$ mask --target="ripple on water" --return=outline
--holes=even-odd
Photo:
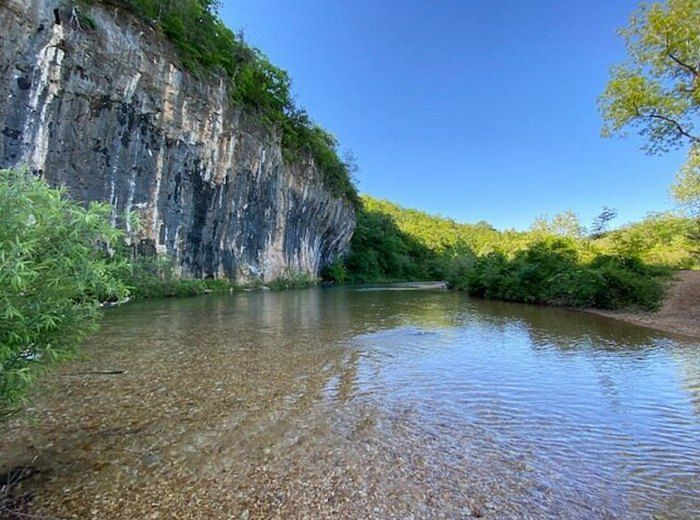
[[[555,309],[472,300],[458,293],[399,289],[362,291],[339,289],[244,294],[133,304],[109,312],[102,330],[86,347],[90,358],[70,364],[46,379],[30,411],[8,423],[0,448],[1,470],[32,461],[42,471],[22,484],[35,495],[35,512],[57,516],[145,517],[155,512],[177,518],[284,517],[464,517],[521,518],[690,517],[700,515],[700,347],[601,317]],[[106,369],[124,370],[115,376],[73,374]]]

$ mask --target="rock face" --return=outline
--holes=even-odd
[[[25,165],[55,185],[65,186],[72,197],[84,201],[106,201],[113,207],[113,221],[143,248],[171,254],[185,275],[200,277],[226,277],[240,281],[271,280],[294,271],[317,275],[320,269],[347,249],[355,224],[353,205],[327,191],[312,160],[290,164],[283,160],[279,135],[230,103],[225,80],[214,78],[199,79],[184,70],[172,46],[152,29],[119,7],[105,4],[95,5],[90,12],[95,28],[80,27],[60,0],[0,0],[0,168]],[[125,216],[131,212],[140,214],[141,226],[137,230]]]

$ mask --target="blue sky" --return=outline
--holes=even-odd
[[[615,30],[624,25],[639,2],[627,0],[373,0],[224,0],[222,16],[232,29],[243,29],[249,42],[267,54],[272,62],[290,72],[296,97],[314,119],[337,136],[343,149],[352,149],[360,165],[359,191],[468,223],[484,219],[499,228],[527,228],[536,216],[573,209],[586,225],[605,205],[619,209],[618,225],[673,206],[667,189],[684,157],[680,151],[654,158],[640,151],[641,140],[633,135],[625,139],[601,139],[596,100],[605,86],[610,66],[624,59],[624,45]]]

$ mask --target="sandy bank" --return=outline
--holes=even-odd
[[[618,319],[635,324],[660,330],[671,333],[684,335],[700,339],[700,271],[680,271],[675,277],[662,306],[658,312],[627,312],[600,310],[591,309],[586,311]]]

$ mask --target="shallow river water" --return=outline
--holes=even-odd
[[[22,464],[38,470],[19,490],[33,493],[32,513],[61,518],[584,518],[691,518],[700,516],[700,343],[576,311],[474,300],[458,293],[439,290],[405,290],[394,288],[324,288],[285,292],[258,292],[131,304],[108,312],[102,330],[85,346],[86,357],[45,378],[29,410],[1,427],[0,471]]]

